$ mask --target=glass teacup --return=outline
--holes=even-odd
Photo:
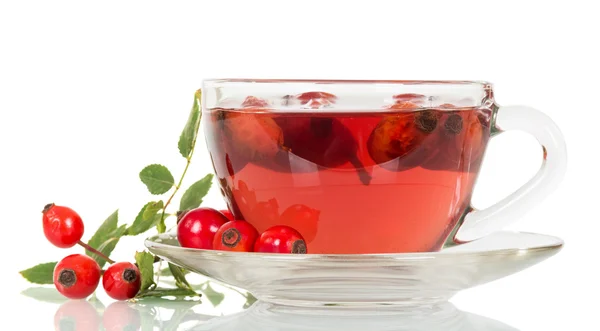
[[[328,81],[306,80],[206,80],[203,87],[203,126],[209,151],[223,196],[234,215],[251,223],[260,232],[276,225],[286,225],[298,231],[305,238],[308,253],[339,254],[398,253],[438,251],[445,246],[479,238],[504,227],[557,186],[566,170],[566,150],[560,130],[547,116],[529,107],[499,107],[495,102],[491,85],[485,82],[465,81]],[[536,136],[544,151],[544,163],[538,174],[515,193],[486,210],[475,210],[469,204],[489,138],[506,130],[522,130]]]

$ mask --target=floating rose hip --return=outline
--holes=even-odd
[[[431,133],[435,131],[438,125],[438,114],[434,111],[429,110],[425,111],[419,111],[403,112],[388,116],[381,120],[373,131],[368,140],[367,145],[369,153],[373,160],[377,163],[382,164],[394,159],[399,158],[398,170],[408,169],[418,165],[428,153],[429,144],[425,144],[425,140]]]
[[[389,109],[403,110],[416,109],[420,107],[415,103],[410,101],[396,100],[396,103],[387,107]]]
[[[254,96],[248,96],[244,101],[242,104],[242,107],[268,107],[269,105],[268,101],[265,100]]]
[[[101,270],[97,262],[93,259],[85,255],[78,254],[74,254],[66,257],[59,262],[55,267],[53,277],[54,285],[59,292],[66,297],[73,299],[79,299],[86,298],[94,292],[100,282]]]
[[[284,145],[295,155],[322,167],[329,168],[333,168],[343,166],[347,168],[355,168],[361,180],[366,186],[370,181],[370,176],[365,171],[363,164],[357,155],[358,144],[352,133],[344,123],[344,119],[336,119],[324,116],[309,116],[302,118],[291,118],[281,117],[276,119],[284,133]]]
[[[280,225],[269,228],[264,232],[263,232],[257,240],[254,246],[254,252],[273,253],[307,254],[306,242],[299,232],[288,226]]]
[[[105,272],[102,278],[103,287],[108,295],[115,300],[126,300],[135,297],[139,290],[141,285],[141,276],[138,267],[131,263],[127,262],[120,262],[111,265]]]
[[[484,129],[477,113],[470,111],[449,114],[445,119],[441,137],[440,150],[447,160],[447,168],[463,171],[467,171],[472,162],[477,160],[482,156],[485,144],[484,137]]]
[[[222,225],[229,221],[222,213],[215,209],[202,207],[188,211],[182,215],[177,226],[177,237],[181,247],[204,249],[212,249],[212,246],[215,234]]]
[[[273,119],[271,114],[263,113],[253,113],[229,111],[224,113],[223,128],[223,132],[234,154],[252,161],[271,159],[280,151],[286,149],[283,145],[283,133],[281,129]]]
[[[43,228],[46,238],[54,245],[61,248],[68,248],[77,244],[83,235],[84,231],[84,225],[82,219],[75,211],[70,208],[62,206],[58,206],[53,203],[45,206],[43,212]]]
[[[312,108],[318,108],[322,106],[326,106],[336,102],[337,96],[330,93],[317,91],[307,92],[297,95],[295,98],[300,101],[300,104]]]
[[[420,103],[424,101],[426,98],[426,96],[421,94],[410,93],[406,93],[404,94],[400,94],[392,96],[397,103],[404,102]]]
[[[216,233],[213,242],[213,249],[218,250],[231,251],[250,252],[253,250],[255,241],[258,237],[258,232],[251,224],[245,221],[231,221],[223,225]]]

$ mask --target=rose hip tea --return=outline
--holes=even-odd
[[[352,82],[242,81],[210,81],[204,89],[203,124],[208,150],[226,202],[236,218],[250,222],[260,233],[274,225],[286,225],[298,231],[305,239],[308,253],[346,254],[416,252],[437,251],[450,242],[466,214],[470,212],[470,200],[492,127],[492,116],[495,110],[491,89],[483,83],[463,82]]]

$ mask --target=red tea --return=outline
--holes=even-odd
[[[246,109],[213,108],[206,111],[203,121],[208,148],[224,196],[235,217],[252,223],[260,233],[273,225],[288,225],[299,231],[306,240],[308,253],[379,253],[436,251],[440,249],[469,206],[472,191],[490,134],[491,110],[471,108],[421,108],[398,97],[392,107],[359,112],[329,111],[323,106],[336,99],[331,95],[321,95],[302,103],[314,102],[315,110],[300,109],[296,111],[274,112],[266,108],[267,104],[250,99]]]

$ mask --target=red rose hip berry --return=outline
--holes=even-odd
[[[52,203],[45,206],[43,212],[43,228],[46,238],[54,245],[61,248],[68,248],[74,246],[82,238],[84,231],[84,225],[82,219],[75,211],[70,208],[62,206],[58,206]]]
[[[60,293],[66,297],[72,299],[80,299],[85,298],[92,294],[99,284],[101,274],[101,270],[97,262],[93,259],[85,255],[78,254],[74,254],[66,257],[55,266],[53,277],[53,281],[55,286]]]
[[[260,235],[255,244],[254,249],[255,252],[271,253],[280,253],[303,254],[307,254],[306,242],[299,232],[288,226],[278,225],[268,229]]]
[[[217,250],[232,251],[249,252],[253,251],[254,244],[258,236],[257,230],[249,223],[245,221],[230,221],[222,226],[216,233],[213,243],[213,249]]]
[[[229,221],[224,215],[217,210],[210,208],[198,208],[189,211],[182,215],[182,216],[178,223],[177,232],[177,237],[181,247],[204,249],[212,249],[213,241],[216,233],[221,226]]]
[[[235,218],[233,214],[230,210],[219,210],[228,220],[233,221],[235,220]]]
[[[127,262],[120,262],[111,265],[105,272],[102,278],[103,287],[108,295],[115,300],[125,300],[133,298],[139,291],[141,284],[141,278],[139,270],[134,264]]]

